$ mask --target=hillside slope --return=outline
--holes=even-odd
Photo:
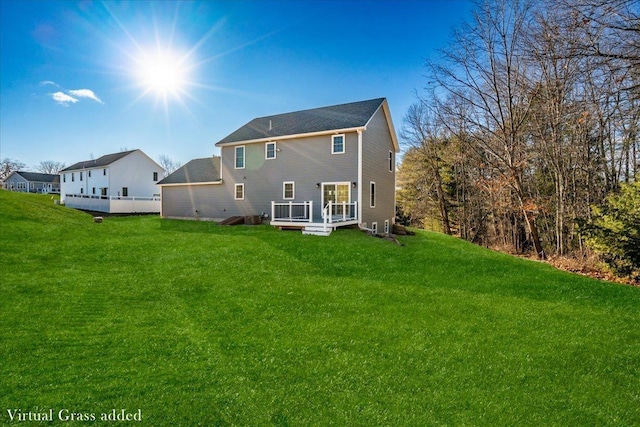
[[[637,378],[640,374],[640,289],[598,281],[561,272],[543,264],[510,257],[443,235],[423,232],[402,238],[403,247],[351,230],[339,230],[326,239],[261,226],[222,227],[212,223],[160,220],[157,216],[108,218],[101,224],[93,223],[90,215],[55,205],[47,197],[0,192],[0,390],[0,407],[29,411],[66,409],[99,417],[113,409],[142,413],[143,425],[553,425],[640,425],[640,409]],[[0,414],[0,424],[10,424],[6,411]]]

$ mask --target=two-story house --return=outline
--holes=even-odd
[[[81,209],[113,213],[160,212],[159,190],[157,186],[158,181],[163,177],[164,169],[143,152],[138,149],[105,155],[95,159],[78,162],[60,171],[61,201],[67,206]]]
[[[233,216],[262,215],[274,226],[302,228],[324,234],[338,226],[355,225],[381,233],[390,232],[395,216],[395,160],[399,147],[386,98],[368,100],[269,116],[254,119],[216,143],[221,152],[220,158],[200,159],[183,167],[159,183],[162,189],[162,216],[168,218],[191,218],[219,220]]]

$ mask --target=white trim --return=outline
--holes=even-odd
[[[372,208],[376,208],[377,196],[377,186],[375,181],[370,181],[369,186],[369,207]]]
[[[372,222],[371,229],[374,235],[378,233],[378,225],[377,220],[376,222]]]
[[[244,183],[236,183],[234,187],[234,200],[244,200],[245,198],[245,187]],[[239,187],[242,188],[242,197],[240,198],[237,197]]]
[[[246,147],[243,145],[239,145],[234,148],[234,169],[245,169],[246,165]],[[238,149],[242,147],[242,166],[238,168]]]
[[[330,135],[338,133],[348,133],[366,130],[366,126],[360,126],[351,128],[337,129],[297,134],[285,135],[274,137],[263,138],[223,143],[219,142],[214,145],[217,147],[227,147],[248,144],[261,143],[263,142],[278,141],[301,138],[325,135]]]
[[[400,150],[399,144],[398,142],[396,133],[391,114],[389,109],[388,102],[385,98],[380,106],[371,116],[365,125],[364,129],[366,130],[366,128],[369,124],[375,115],[376,115],[380,108],[382,108],[389,128],[390,134],[395,152],[399,152]]]
[[[345,154],[346,152],[346,139],[345,134],[333,134],[335,135],[331,135],[331,154]],[[341,136],[342,140],[342,151],[336,151],[334,150],[335,146],[334,139]]]
[[[389,164],[388,163],[389,168],[389,172],[393,173],[395,170],[395,156],[392,150],[389,150],[389,156],[388,160]]]
[[[283,200],[294,200],[295,198],[295,182],[293,181],[287,181],[283,182],[283,191],[282,196],[283,194]],[[292,197],[286,197],[286,186],[287,184],[291,184],[292,186],[292,193],[293,193]]]
[[[363,131],[358,129],[358,157],[357,161],[358,173],[357,192],[358,212],[358,219],[362,222],[362,209],[363,189],[361,184],[363,179]]]
[[[175,183],[155,184],[161,187],[170,186],[186,186],[207,185],[219,185],[223,184],[223,180],[218,180],[220,181],[204,182],[184,183]]]
[[[389,234],[390,230],[390,222],[387,218],[384,222],[384,232],[385,234]]]
[[[277,157],[277,146],[276,141],[270,141],[265,143],[265,159],[268,160],[276,159]],[[273,144],[273,157],[269,157],[268,154],[268,146],[271,144]]]

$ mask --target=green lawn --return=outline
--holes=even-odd
[[[162,220],[155,216],[106,218],[102,224],[93,223],[90,215],[55,205],[49,197],[0,192],[0,425],[143,425],[154,426],[275,425],[333,425],[392,426],[456,425],[517,426],[640,425],[640,289],[592,280],[552,269],[545,264],[512,258],[443,235],[424,232],[401,239],[404,246],[369,237],[356,230],[339,230],[326,238],[279,231],[266,226],[224,228],[211,223]],[[11,422],[7,409],[19,409],[23,414],[54,410],[54,423]],[[142,422],[100,422],[100,415],[113,410],[142,413]],[[60,422],[59,410],[97,416],[96,422]]]

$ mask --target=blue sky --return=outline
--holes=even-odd
[[[470,0],[344,1],[334,0],[312,1],[158,1],[136,0],[130,2],[50,0],[1,0],[0,9],[0,157],[19,160],[32,170],[43,160],[54,160],[70,164],[126,149],[139,148],[156,160],[161,154],[185,164],[190,159],[218,154],[213,144],[254,117],[381,97],[387,97],[398,132],[404,115],[425,83],[424,61],[438,58],[438,50],[445,47],[453,28],[470,17],[472,6]]]

